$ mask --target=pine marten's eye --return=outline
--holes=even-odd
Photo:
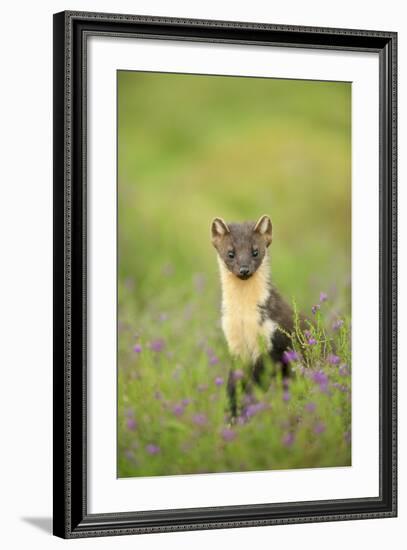
[[[253,249],[252,252],[253,257],[257,257],[259,252],[258,249]]]
[[[232,259],[236,256],[235,255],[234,251],[230,250],[228,253],[228,257],[231,259]]]

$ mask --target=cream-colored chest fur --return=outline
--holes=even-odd
[[[253,276],[246,280],[241,280],[230,272],[219,257],[219,262],[222,287],[222,326],[230,352],[234,356],[245,361],[249,360],[254,361],[261,354],[262,340],[268,350],[271,346],[271,337],[278,325],[271,320],[261,321],[259,306],[265,304],[268,294],[269,269],[266,257],[262,264]]]

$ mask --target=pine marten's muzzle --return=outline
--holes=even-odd
[[[241,266],[239,270],[239,272],[238,277],[244,280],[245,279],[249,278],[252,274],[250,268],[247,266]]]

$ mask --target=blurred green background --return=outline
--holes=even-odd
[[[119,475],[167,474],[169,460],[173,465],[171,472],[214,471],[237,467],[222,458],[215,464],[201,464],[211,455],[196,457],[196,464],[176,463],[176,456],[163,458],[161,466],[151,473],[151,460],[125,458],[130,453],[138,453],[128,445],[147,445],[158,438],[164,448],[163,421],[153,396],[165,386],[168,404],[188,393],[190,399],[198,385],[208,382],[207,364],[198,357],[197,345],[210,345],[221,359],[223,376],[228,369],[228,354],[220,328],[220,285],[215,252],[210,242],[210,222],[217,215],[228,221],[254,220],[267,213],[273,221],[273,241],[271,250],[272,280],[289,301],[294,298],[300,309],[307,310],[318,300],[320,290],[329,293],[330,319],[339,313],[347,318],[350,314],[351,237],[351,84],[345,83],[118,71],[118,223],[119,378]],[[133,346],[149,347],[157,337],[166,343],[166,363],[157,370],[154,357],[133,353]],[[132,443],[126,430],[125,408],[131,407],[139,418],[143,409],[143,432]],[[166,436],[168,449],[180,443],[174,434],[182,428],[173,426]],[[190,365],[190,371],[182,384],[172,372]],[[319,465],[338,460],[334,453],[331,458],[323,457],[307,463]],[[246,455],[247,469],[262,467],[254,455],[252,463]],[[300,467],[303,454],[299,453],[292,464]],[[201,409],[210,405],[202,400]],[[208,449],[212,449],[208,434]]]
[[[290,297],[294,295],[301,306],[309,305],[311,287],[341,284],[350,273],[351,205],[351,86],[347,83],[128,72],[118,72],[119,277],[137,279],[139,287],[138,297],[143,303],[156,294],[162,268],[166,264],[173,270],[172,291],[190,281],[192,273],[204,273],[217,286],[217,265],[209,237],[209,228],[212,217],[219,216],[230,221],[255,220],[262,214],[269,214],[273,223],[274,238],[271,250],[273,279],[280,289]]]

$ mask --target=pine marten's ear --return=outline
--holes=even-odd
[[[214,218],[211,225],[211,231],[212,243],[214,244],[220,239],[228,233],[230,232],[229,228],[226,223],[222,218]]]
[[[259,234],[264,237],[267,248],[271,244],[272,240],[272,224],[270,218],[266,215],[262,215],[259,219],[255,225],[253,231]]]

